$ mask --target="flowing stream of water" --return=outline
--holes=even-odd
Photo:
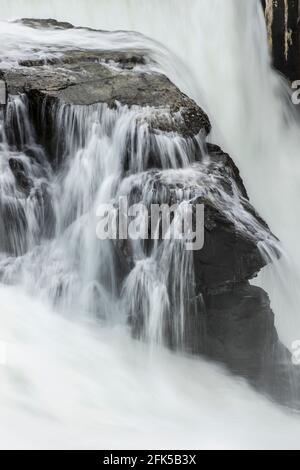
[[[145,202],[151,181],[143,179],[149,138],[147,126],[137,126],[152,110],[136,108],[129,110],[123,107],[111,110],[101,104],[87,109],[61,106],[55,110],[58,141],[62,128],[66,139],[63,171],[54,174],[35,138],[34,131],[28,124],[26,98],[11,98],[7,116],[14,120],[15,140],[21,142],[20,149],[11,149],[8,144],[9,137],[0,126],[1,176],[1,215],[18,214],[18,224],[1,234],[1,251],[19,255],[0,257],[0,275],[8,286],[1,286],[0,337],[7,347],[7,364],[1,368],[0,408],[2,417],[0,426],[1,446],[136,447],[298,447],[300,422],[298,418],[276,407],[222,370],[199,359],[193,359],[134,341],[127,332],[125,311],[136,312],[142,303],[145,326],[143,334],[150,343],[161,343],[162,324],[173,314],[173,340],[179,349],[184,335],[183,321],[187,291],[193,283],[188,274],[192,272],[190,255],[177,244],[167,243],[162,250],[154,247],[151,257],[145,257],[140,247],[135,247],[136,264],[121,294],[112,246],[95,238],[96,207],[119,195],[130,192],[133,183],[130,177],[122,181],[122,166],[126,153],[130,169],[140,172],[140,184]],[[288,88],[284,81],[271,70],[263,14],[258,0],[112,0],[11,2],[0,0],[0,54],[8,68],[20,58],[53,54],[51,46],[113,49],[142,47],[149,50],[156,69],[164,73],[208,112],[213,128],[211,139],[231,154],[240,169],[252,202],[282,242],[283,258],[278,262],[271,251],[272,243],[265,245],[264,251],[274,261],[257,280],[270,295],[280,336],[288,347],[300,337],[300,250],[298,246],[299,225],[297,218],[299,195],[297,154],[300,142],[300,129],[293,107],[287,104]],[[188,144],[177,137],[157,135],[155,143],[163,170],[160,177],[165,180],[191,182],[195,176],[192,145],[202,145],[201,140]],[[137,31],[147,36],[121,31],[107,35],[88,30],[44,31],[6,22],[19,17],[50,17],[100,29]],[[9,167],[11,157],[23,163],[34,185],[29,198],[24,199],[15,185]],[[240,209],[238,197],[228,210],[228,217],[237,220],[243,231],[251,223]],[[166,291],[172,267],[181,266],[171,297]],[[40,205],[41,194],[50,194],[51,204]],[[134,159],[127,155],[128,141],[137,151]],[[25,147],[34,153],[36,163],[21,149]],[[257,228],[265,242],[266,236],[262,227]]]

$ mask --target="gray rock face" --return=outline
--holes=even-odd
[[[205,209],[204,214],[204,247],[200,250],[195,250],[194,255],[196,293],[212,292],[221,291],[228,286],[252,279],[266,264],[258,248],[258,243],[270,240],[277,241],[267,225],[260,217],[250,203],[244,186],[237,169],[231,158],[218,147],[208,144],[207,150],[210,158],[209,162],[205,161],[199,150],[198,161],[192,165],[193,179],[185,180],[185,170],[177,170],[175,176],[171,170],[162,170],[152,169],[138,176],[128,196],[131,205],[143,201],[146,205],[155,204],[172,206],[182,202],[186,196],[194,205],[203,204]],[[132,265],[130,250],[130,244],[125,241],[122,249],[126,254],[128,264]],[[151,222],[149,218],[149,225],[151,229]]]
[[[300,76],[300,39],[299,16],[299,0],[261,0],[265,15],[267,24],[268,36],[270,47],[273,57],[273,63],[275,68],[286,76],[290,81],[298,80]]]
[[[19,67],[1,71],[0,63],[0,76],[6,83],[8,93],[12,95],[26,93],[31,97],[31,101],[38,106],[45,100],[52,104],[58,101],[68,104],[79,105],[91,105],[97,103],[105,103],[110,107],[114,107],[117,102],[128,107],[137,106],[143,107],[148,106],[156,110],[151,125],[154,131],[178,132],[184,136],[194,136],[200,132],[208,134],[210,130],[210,124],[207,115],[190,98],[185,95],[162,74],[134,69],[138,65],[145,65],[147,58],[147,51],[125,51],[69,50],[62,53],[60,58],[53,58],[45,61],[37,60],[23,60],[19,62]],[[170,115],[166,119],[166,112]]]

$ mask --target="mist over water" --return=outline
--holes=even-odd
[[[81,311],[93,311],[93,305],[87,305],[83,289],[76,315],[71,315],[75,305],[62,304],[65,315],[57,314],[51,305],[56,287],[47,281],[58,274],[41,269],[49,278],[39,277],[39,264],[33,269],[35,252],[23,261],[26,293],[19,287],[0,287],[0,338],[8,343],[8,367],[1,367],[0,411],[2,416],[0,428],[0,447],[171,447],[192,448],[299,447],[300,420],[278,408],[214,365],[168,352],[159,347],[153,349],[131,339],[125,327],[117,321],[108,328]],[[104,30],[130,30],[145,34],[147,38],[121,32],[100,37],[91,31],[59,31],[51,34],[0,21],[0,53],[6,55],[8,67],[20,54],[20,46],[26,44],[26,54],[32,55],[37,44],[48,55],[47,44],[58,44],[62,47],[83,46],[93,48],[137,47],[151,49],[157,67],[208,112],[213,128],[211,139],[229,152],[239,167],[252,202],[282,242],[283,259],[266,268],[258,280],[270,296],[280,336],[290,349],[293,340],[300,339],[300,262],[298,208],[300,194],[298,152],[300,141],[300,129],[293,106],[288,104],[288,88],[284,81],[271,70],[264,19],[258,0],[176,0],[28,1],[0,1],[0,18],[4,20],[23,17],[50,17]],[[87,169],[72,199],[75,207],[61,204],[69,213],[59,210],[58,231],[76,214],[82,216],[91,202],[84,192],[84,178],[94,179]],[[105,194],[118,178],[118,158],[101,171],[106,176],[101,188]],[[82,281],[67,277],[74,267],[65,263],[60,274],[75,291]],[[30,295],[39,278],[41,290],[50,285],[50,289],[39,300]],[[64,179],[63,196],[72,188],[70,171]],[[66,242],[56,243],[55,261],[62,255]],[[108,151],[112,145],[104,134],[101,138],[102,151]],[[91,129],[90,146],[99,145],[93,134],[99,136],[97,129]],[[82,272],[89,274],[93,259],[86,259]],[[49,262],[47,245],[44,258],[38,254],[37,261]],[[79,224],[72,241],[76,243],[81,229]],[[83,242],[89,245],[92,240],[88,237]],[[61,258],[72,262],[64,253]],[[12,264],[9,275],[15,272]],[[73,169],[78,176],[80,168]],[[112,303],[107,299],[108,310]]]
[[[279,448],[298,447],[299,419],[282,411],[248,388],[246,384],[234,381],[215,366],[196,359],[188,359],[160,349],[150,351],[145,344],[133,341],[121,328],[101,328],[94,323],[78,323],[54,314],[47,306],[12,288],[1,288],[1,332],[10,344],[8,359],[9,367],[1,370],[1,424],[0,428],[1,448],[133,448],[227,448],[264,447]],[[16,303],[16,295],[22,309]]]

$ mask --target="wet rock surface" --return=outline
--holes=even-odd
[[[185,196],[192,201],[195,209],[198,204],[204,205],[204,245],[202,249],[194,251],[195,279],[197,292],[214,291],[221,290],[228,285],[241,282],[253,278],[266,264],[258,248],[258,242],[265,242],[269,239],[277,241],[267,225],[256,212],[248,199],[247,193],[233,160],[218,147],[209,145],[209,161],[199,155],[200,162],[192,165],[193,175],[192,179],[187,170],[151,170],[141,175],[137,175],[136,182],[132,187],[128,196],[131,205],[142,202],[149,206],[150,215],[150,204],[166,205],[170,207],[183,201]],[[130,257],[130,245],[126,241],[122,243],[128,264],[132,265],[133,261]],[[151,221],[149,217],[149,232],[151,228]],[[239,190],[240,196],[234,195]],[[240,208],[240,220],[238,213]],[[194,230],[197,228],[194,223]]]
[[[68,50],[56,48],[51,49],[52,58],[20,60],[17,67],[2,70],[0,65],[0,76],[6,83],[8,93],[12,95],[26,93],[31,97],[31,101],[39,107],[43,101],[49,106],[58,101],[68,104],[77,105],[91,105],[95,103],[105,103],[110,107],[114,107],[117,102],[128,107],[137,106],[143,107],[148,106],[155,110],[151,125],[153,129],[168,132],[177,132],[185,136],[193,136],[201,132],[208,134],[210,130],[209,120],[205,112],[198,107],[195,102],[181,92],[166,76],[152,71],[146,67],[149,58],[146,50],[118,50],[114,51],[92,50]],[[36,27],[68,29],[72,26],[52,20],[29,20],[22,20],[25,25]]]

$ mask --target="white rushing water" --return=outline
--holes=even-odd
[[[139,111],[127,113],[98,110],[94,113],[104,112],[105,124],[100,128],[95,117],[90,121],[78,111],[77,119],[86,124],[84,134],[88,145],[70,139],[68,152],[76,157],[58,181],[39,172],[39,168],[30,168],[39,191],[46,176],[51,178],[51,191],[55,194],[56,238],[19,258],[0,261],[0,271],[5,273],[6,281],[17,278],[24,288],[0,287],[0,337],[7,346],[8,364],[1,368],[0,412],[0,447],[187,447],[192,448],[299,447],[300,420],[279,410],[240,382],[227,377],[223,371],[198,359],[183,358],[159,348],[153,349],[130,339],[125,326],[120,326],[120,305],[111,301],[110,294],[118,289],[110,250],[101,248],[92,237],[94,221],[85,219],[87,210],[112,195],[120,177],[120,163],[127,137],[121,132],[133,125]],[[299,124],[294,122],[293,111],[285,106],[286,86],[270,69],[265,27],[259,2],[255,0],[153,0],[16,1],[0,0],[0,18],[4,20],[22,17],[51,17],[101,29],[138,31],[162,43],[164,47],[138,35],[119,32],[109,35],[80,30],[44,32],[0,21],[0,56],[5,56],[7,68],[18,58],[52,53],[48,45],[65,47],[82,46],[93,48],[149,47],[158,65],[178,86],[207,110],[213,126],[212,141],[217,142],[232,155],[240,169],[252,201],[282,242],[286,253],[283,260],[266,269],[259,281],[270,295],[280,335],[288,346],[300,336],[300,251],[298,247],[299,224],[296,219],[299,195],[297,154],[300,142]],[[138,265],[148,282],[151,293],[149,313],[151,335],[157,337],[157,313],[165,301],[164,282],[153,290],[151,266]],[[37,215],[34,196],[24,209],[13,206],[12,210],[25,210],[30,236],[14,249],[21,254],[43,236],[37,232]],[[6,195],[16,196],[7,172],[7,158],[1,157],[2,187]],[[81,313],[97,313],[95,306],[101,298],[103,317],[113,318],[111,327],[101,325],[101,320]],[[167,147],[164,168],[176,168],[175,159],[168,161],[174,142],[159,142],[161,150]],[[59,306],[65,315],[54,313],[49,299],[55,302],[62,291],[64,302]],[[140,270],[128,280],[129,297],[133,298],[136,279],[142,278]],[[86,156],[95,155],[96,151],[106,157],[86,165]],[[95,268],[103,283],[92,286]],[[12,103],[22,114],[22,101]],[[20,154],[16,156],[28,165],[27,155]],[[184,152],[180,167],[189,164]],[[105,126],[115,129],[111,137]],[[67,119],[61,109],[59,119]],[[101,267],[94,262],[96,258],[101,259]],[[103,178],[98,189],[99,174]],[[76,176],[76,187],[71,183]]]

